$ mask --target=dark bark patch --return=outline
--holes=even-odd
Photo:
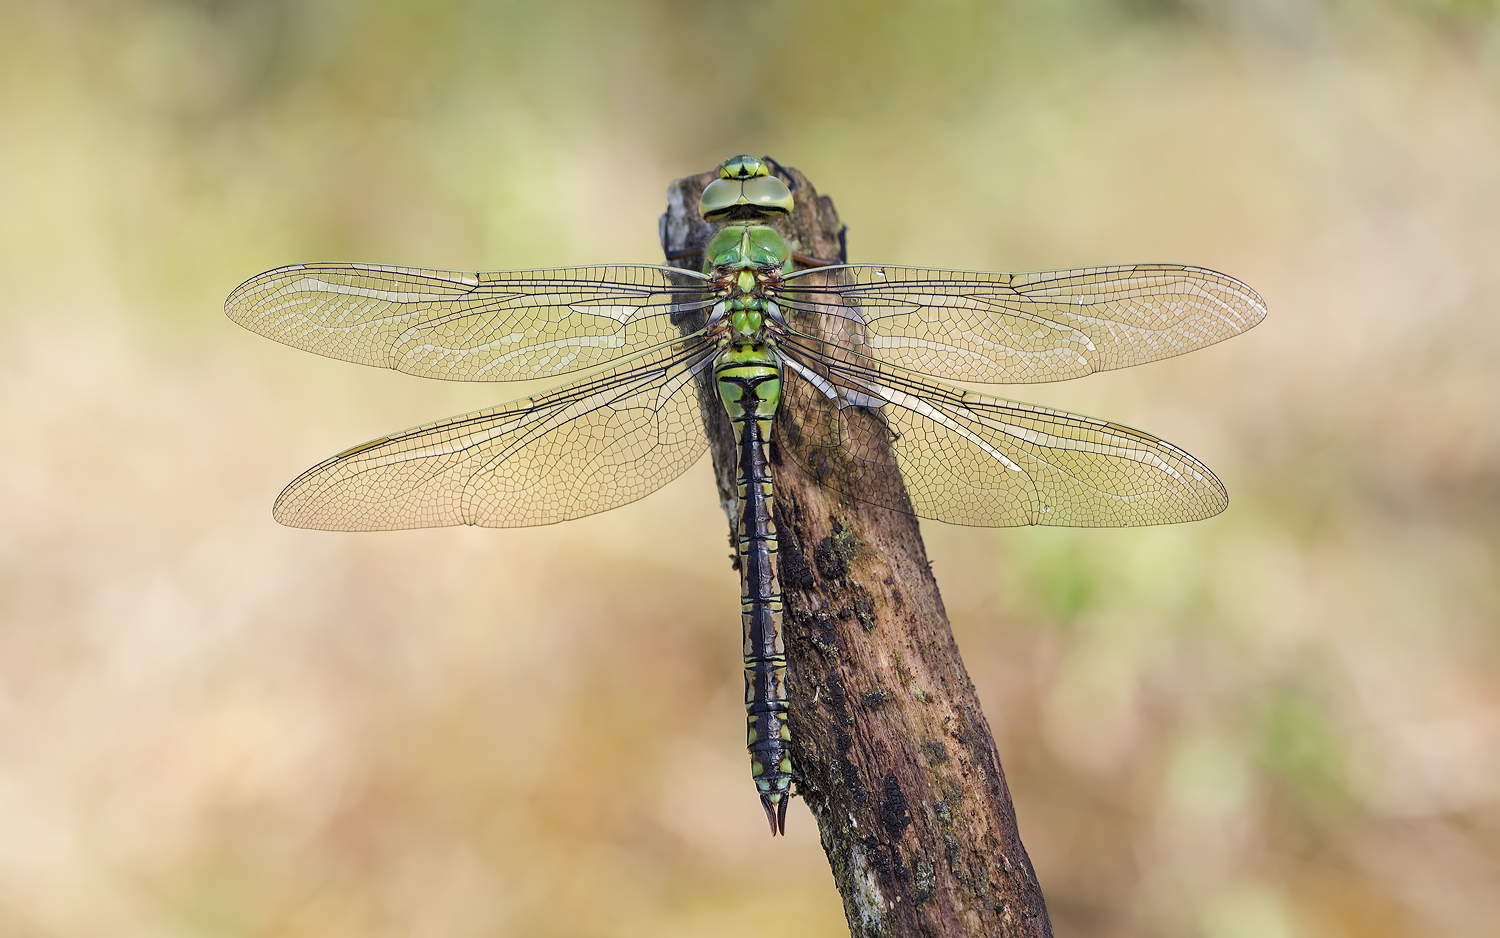
[[[778,520],[778,572],[782,589],[810,590],[814,585],[814,580],[810,566],[798,540],[792,532],[792,526]],[[779,515],[780,502],[777,506]]]
[[[868,803],[868,792],[860,780],[859,767],[849,758],[854,742],[852,735],[841,730],[836,734],[835,742],[838,753],[835,780],[841,790],[847,792],[850,805],[857,809],[863,809]]]
[[[879,819],[883,829],[892,840],[899,839],[903,831],[912,824],[907,802],[899,783],[894,774],[887,774],[882,781],[882,797],[879,809]]]
[[[879,874],[882,879],[889,881],[900,881],[906,878],[907,872],[899,862],[899,858],[893,858],[893,850],[891,846],[871,837],[863,837],[860,842],[866,848],[871,867]]]
[[[852,725],[852,719],[849,711],[847,695],[841,683],[835,678],[831,676],[824,686],[824,699],[827,712],[834,718],[835,725],[841,728],[846,728]],[[853,745],[852,737],[846,740],[841,737],[840,742],[841,750]]]
[[[826,581],[842,580],[848,573],[850,556],[841,547],[837,535],[823,538],[814,552],[814,560],[819,576]]]
[[[800,656],[799,651],[810,648],[830,662],[838,660],[840,646],[836,616],[828,611],[811,612],[796,591],[786,595],[783,616],[783,625],[789,652],[794,659]]]

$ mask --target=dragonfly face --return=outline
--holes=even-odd
[[[754,780],[774,833],[782,829],[793,777],[771,478],[764,451],[782,413],[795,413],[797,442],[781,453],[847,496],[924,517],[965,525],[1131,526],[1198,520],[1223,510],[1228,495],[1208,467],[1153,435],[1106,421],[992,397],[942,382],[1023,383],[1065,379],[1170,357],[1238,335],[1263,319],[1266,305],[1252,289],[1230,277],[1193,266],[1150,264],[1017,274],[848,265],[792,270],[793,253],[773,225],[793,209],[793,194],[767,160],[742,155],[727,160],[703,192],[699,211],[718,228],[706,247],[703,272],[643,265],[474,273],[354,264],[294,264],[253,277],[230,294],[225,312],[240,325],[279,341],[328,356],[427,377],[479,381],[516,381],[581,372],[583,376],[537,396],[402,431],[341,452],[300,475],[279,496],[272,514],[285,525],[366,531],[460,524],[513,527],[554,523],[603,511],[641,498],[688,469],[707,448],[697,388],[714,386],[735,430],[748,740]],[[813,316],[833,326],[814,335],[798,328]],[[696,318],[703,324],[685,335],[679,323]]]
[[[709,183],[700,197],[699,212],[706,221],[717,221],[736,213],[748,210],[763,215],[785,215],[790,213],[794,206],[793,194],[784,182],[772,175],[766,161],[743,153],[726,161],[720,167],[719,178]]]

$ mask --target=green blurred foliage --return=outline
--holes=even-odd
[[[469,0],[2,0],[0,17],[0,409],[8,441],[0,469],[0,635],[0,932],[19,935],[726,935],[759,933],[761,903],[781,903],[788,935],[842,935],[845,925],[809,816],[796,813],[786,842],[768,842],[743,762],[734,576],[706,465],[635,506],[550,529],[329,536],[277,528],[266,515],[276,489],[299,470],[355,441],[525,392],[422,381],[303,356],[234,329],[218,308],[240,279],[291,260],[339,259],[471,269],[653,261],[664,185],[739,151],[767,153],[806,172],[849,222],[852,259],[975,269],[1033,269],[1135,261],[1195,262],[1240,276],[1268,297],[1272,317],[1248,337],[1165,364],[1006,393],[1150,428],[1208,461],[1233,493],[1227,514],[1193,526],[1123,531],[925,529],[944,597],[998,739],[1025,837],[1061,935],[1232,938],[1487,936],[1499,930],[1500,601],[1500,7],[1492,0],[1116,0],[536,3]]]

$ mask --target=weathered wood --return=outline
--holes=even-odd
[[[797,788],[816,818],[853,935],[865,938],[904,936],[1051,936],[1041,890],[1017,831],[1013,806],[990,731],[955,644],[915,518],[850,498],[819,482],[805,466],[816,465],[822,478],[834,479],[841,468],[801,451],[802,428],[827,416],[802,412],[788,399],[777,416],[771,450],[790,686]],[[815,257],[840,257],[843,231],[833,204],[793,169],[780,168],[796,196],[796,213],[779,227],[794,251]],[[696,215],[697,199],[713,172],[673,182],[661,228],[663,247],[670,257],[706,244],[712,229]],[[734,446],[727,418],[710,385],[699,388],[720,491],[734,539]],[[830,339],[842,323],[794,321],[798,328]],[[878,415],[850,407],[844,419],[878,421]],[[675,262],[696,270],[703,260],[695,255]],[[901,485],[894,473],[884,484]]]

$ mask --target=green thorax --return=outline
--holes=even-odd
[[[741,221],[727,224],[718,231],[705,249],[705,271],[726,267],[743,269],[773,267],[786,269],[792,252],[776,229],[757,221]]]
[[[740,339],[762,341],[764,337],[765,316],[769,299],[763,283],[768,274],[778,275],[789,268],[790,251],[786,243],[774,229],[766,225],[749,221],[726,224],[713,238],[705,250],[705,271],[713,275],[731,275],[730,291],[725,303],[734,335]]]

